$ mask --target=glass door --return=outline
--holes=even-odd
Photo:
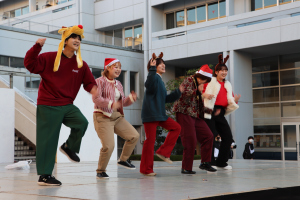
[[[282,123],[282,160],[299,160],[299,129],[300,123]]]

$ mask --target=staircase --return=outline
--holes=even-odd
[[[34,101],[33,101],[20,91],[14,87],[15,93],[15,146],[14,159],[15,161],[26,160],[31,160],[35,161],[36,149],[35,142],[36,144],[36,105]],[[9,85],[7,81],[0,76],[0,88],[9,88]]]
[[[14,161],[16,162],[24,160],[32,160],[34,163],[36,159],[36,149],[35,145],[31,142],[25,137],[17,130],[15,128],[15,146],[14,157]]]

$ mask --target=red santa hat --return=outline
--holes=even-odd
[[[120,62],[118,59],[114,58],[105,58],[104,69],[104,70],[108,67],[118,62]]]
[[[203,65],[201,67],[201,68],[195,73],[203,75],[207,77],[212,78],[212,72],[213,74],[212,68],[211,70],[207,64]]]

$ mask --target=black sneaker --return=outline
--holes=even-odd
[[[128,169],[136,169],[136,168],[133,164],[132,165],[130,160],[124,161],[122,161],[119,159],[117,164],[120,166],[124,167]]]
[[[181,173],[184,174],[196,174],[196,172],[191,170],[189,170],[181,169]]]
[[[107,172],[100,172],[102,173],[97,173],[97,178],[109,178],[109,176],[105,173]]]
[[[55,178],[54,176],[48,175],[42,175],[39,177],[38,184],[38,185],[43,186],[60,186],[62,183]]]
[[[200,169],[205,170],[210,172],[214,172],[218,171],[209,164],[210,163],[205,162],[203,163],[201,163],[199,167]]]
[[[60,148],[59,148],[61,152],[67,156],[70,161],[75,162],[80,162],[80,159],[75,152],[74,152],[64,145],[66,144],[64,142]]]

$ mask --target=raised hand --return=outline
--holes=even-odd
[[[150,66],[156,66],[156,60],[153,60],[153,57],[150,61]]]
[[[40,44],[40,45],[42,48],[45,43],[46,39],[46,38],[40,38],[35,42],[39,44]]]
[[[241,95],[239,94],[237,95],[236,93],[234,97],[236,104],[238,102],[241,97]]]
[[[137,99],[137,94],[133,91],[131,91],[131,94],[134,101],[138,100]]]

